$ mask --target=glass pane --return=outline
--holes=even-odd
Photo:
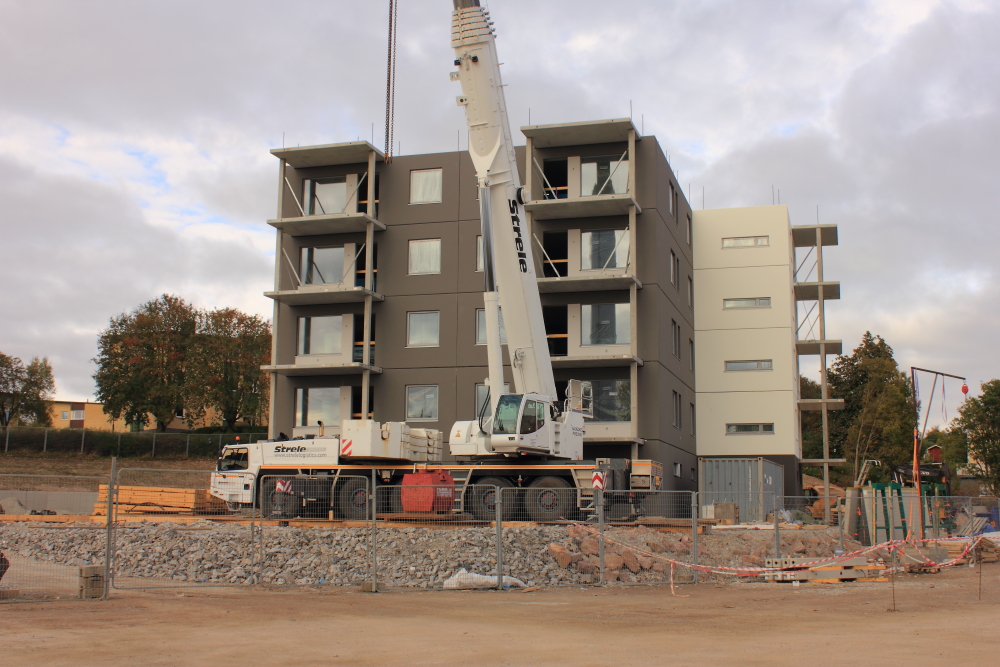
[[[762,307],[770,307],[771,303],[771,299],[769,298],[763,298],[759,299],[759,306]]]
[[[756,237],[744,237],[722,238],[722,248],[735,248],[758,247],[764,247],[769,246],[769,236],[758,236]]]
[[[300,252],[300,278],[304,284],[314,284],[337,283],[342,282],[344,270],[344,249],[341,245],[332,247],[303,247]]]
[[[410,203],[440,203],[442,200],[442,169],[431,169],[429,170],[423,170],[411,171],[411,194]]]
[[[441,239],[427,239],[425,240],[413,240],[409,242],[408,274],[441,274]]]
[[[489,388],[484,384],[476,384],[476,417],[478,417],[489,396]],[[504,393],[509,392],[510,388],[509,383],[504,383]]]
[[[299,426],[307,426],[316,425],[317,421],[323,421],[326,426],[338,424],[340,420],[340,387],[328,387],[324,388],[296,388],[295,424]]]
[[[307,214],[312,215],[335,214],[342,213],[346,206],[347,200],[347,186],[345,177],[337,177],[336,178],[308,181],[306,182],[309,195],[307,205]]]
[[[437,386],[408,386],[406,389],[406,420],[417,419],[436,420],[438,415],[438,401]]]
[[[298,355],[316,354],[340,354],[342,342],[342,316],[326,316],[324,317],[309,317],[299,318]]]
[[[486,326],[485,309],[477,309],[476,340],[476,344],[481,345],[487,344]],[[502,312],[503,311],[499,311],[499,323],[501,344],[506,344],[507,340]]]
[[[494,421],[493,433],[504,434],[513,434],[517,432],[517,422],[518,412],[524,395],[513,394],[502,396],[499,401]]]
[[[630,343],[630,327],[629,304],[586,304],[581,306],[581,333],[582,345],[595,345],[626,344]]]
[[[761,429],[761,424],[727,424],[727,433],[759,433]]]
[[[724,299],[724,308],[728,309],[733,308],[752,308],[757,306],[757,299]]]
[[[592,380],[593,397],[594,421],[613,422],[630,421],[631,397],[629,380]]]
[[[477,236],[477,249],[476,272],[484,272],[484,267],[483,248],[482,235]]]
[[[538,404],[536,401],[526,401],[521,421],[520,430],[520,434],[529,434],[538,430],[538,424],[537,420],[538,412],[537,408]]]
[[[581,160],[581,196],[620,194],[627,193],[629,160],[618,160],[618,156],[587,157]]]
[[[439,346],[439,312],[419,312],[417,313],[408,313],[408,334],[407,345],[412,347],[421,346]]]
[[[625,268],[628,262],[629,244],[627,230],[598,230],[594,231],[584,231],[581,235],[581,270],[588,270],[608,268]]]

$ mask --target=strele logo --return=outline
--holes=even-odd
[[[518,260],[519,264],[519,268],[522,273],[527,273],[526,253],[524,247],[524,243],[521,235],[520,222],[516,200],[508,200],[513,229],[515,236],[515,244],[517,251]]]
[[[307,451],[307,448],[303,446],[292,446],[278,445],[274,448],[275,453],[286,453],[284,452],[292,453],[303,452]]]

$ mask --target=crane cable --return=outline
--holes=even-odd
[[[385,128],[385,140],[384,159],[385,163],[390,163],[392,158],[395,92],[396,66],[396,45],[398,0],[389,0],[389,15],[387,61],[386,111]]]

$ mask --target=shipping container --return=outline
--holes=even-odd
[[[738,521],[743,522],[764,521],[775,508],[783,509],[784,470],[783,466],[760,457],[746,458],[709,458],[699,457],[699,502],[703,518],[710,518],[716,503],[736,503],[739,510]]]

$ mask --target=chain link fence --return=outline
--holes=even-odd
[[[105,457],[116,456],[120,457],[207,458],[217,457],[224,445],[239,442],[250,443],[267,438],[267,433],[224,434],[180,433],[161,433],[156,431],[116,432],[100,430],[12,426],[4,428],[0,434],[4,453],[16,453],[20,454],[41,453],[67,454],[76,453]]]

